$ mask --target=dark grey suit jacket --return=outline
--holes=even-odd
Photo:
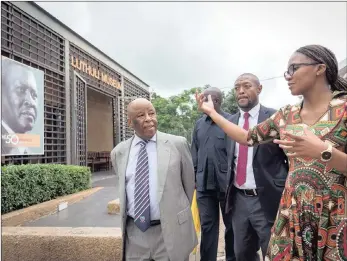
[[[256,145],[253,151],[253,167],[256,184],[259,192],[259,196],[262,207],[269,222],[274,222],[277,212],[280,200],[284,187],[288,172],[288,160],[282,149],[276,144],[271,142],[266,144]],[[228,137],[228,173],[227,178],[228,182],[226,200],[226,211],[229,212],[232,208],[232,198],[234,190],[233,182],[235,174],[234,171],[234,163],[235,141]],[[264,121],[277,111],[276,110],[262,106],[261,105],[258,120],[258,124]],[[231,116],[231,122],[238,125],[240,114],[239,112]]]

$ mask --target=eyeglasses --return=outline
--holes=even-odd
[[[296,64],[291,64],[288,68],[288,70],[284,72],[284,76],[285,78],[293,75],[300,67],[305,66],[311,66],[321,64],[319,63],[298,63]]]

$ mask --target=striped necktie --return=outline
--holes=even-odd
[[[136,167],[135,180],[135,188],[134,195],[135,199],[134,203],[135,213],[134,220],[137,227],[144,233],[150,226],[151,219],[150,218],[150,209],[149,186],[149,172],[148,155],[146,149],[147,141],[141,141],[137,143],[141,145],[139,153]]]

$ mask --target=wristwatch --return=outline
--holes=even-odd
[[[328,144],[328,148],[325,150],[321,152],[321,161],[326,162],[330,161],[332,157],[332,145],[330,144]]]

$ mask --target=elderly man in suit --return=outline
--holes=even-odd
[[[140,98],[131,102],[128,107],[128,124],[134,129],[135,133],[133,137],[117,145],[111,152],[112,164],[119,178],[121,225],[123,237],[123,260],[130,261],[154,260],[159,261],[184,261],[189,259],[189,255],[197,244],[197,238],[192,218],[191,205],[194,189],[194,172],[190,150],[186,138],[167,134],[157,131],[157,123],[156,112],[152,104],[148,100]]]
[[[277,144],[271,143],[260,146],[250,147],[240,145],[228,137],[228,186],[226,200],[226,212],[231,213],[232,223],[234,230],[234,248],[237,261],[255,261],[260,259],[257,253],[260,245],[263,255],[265,255],[270,237],[271,231],[276,215],[288,172],[288,165],[287,158],[283,151]],[[238,77],[235,83],[235,93],[240,111],[232,116],[230,120],[247,130],[253,127],[258,123],[262,122],[274,114],[276,110],[262,106],[259,102],[259,96],[262,90],[262,86],[257,76],[249,73],[245,73]]]

